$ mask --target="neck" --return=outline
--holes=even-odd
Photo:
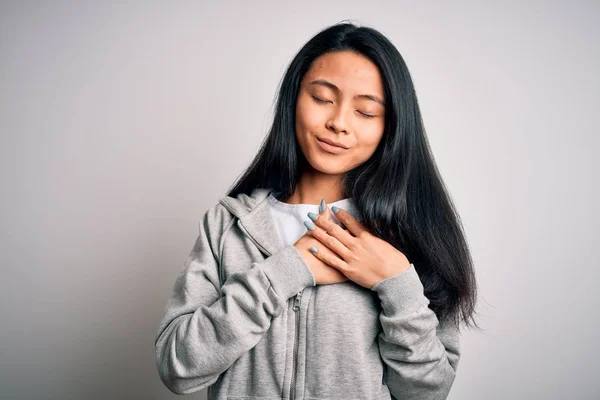
[[[344,199],[341,181],[341,175],[331,175],[323,174],[317,171],[311,170],[303,173],[299,181],[293,194],[287,199],[283,201],[290,204],[313,204],[318,205],[324,198],[326,203],[330,203]]]

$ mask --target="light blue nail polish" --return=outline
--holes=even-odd
[[[316,221],[318,219],[318,215],[312,212],[308,212],[308,216],[312,221]]]
[[[324,198],[323,200],[322,198],[319,208],[319,212],[322,213],[324,212],[326,207],[325,202]]]
[[[339,210],[340,209],[336,206],[332,206],[332,208],[331,209],[334,214],[336,214]]]
[[[304,221],[304,225],[305,225],[307,229],[311,231],[315,229],[315,225],[310,221]]]
[[[310,249],[310,251],[313,253],[315,253],[319,250],[314,246],[313,245]]]

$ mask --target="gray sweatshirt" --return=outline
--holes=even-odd
[[[157,332],[155,344],[157,368],[162,381],[173,393],[188,394],[208,387],[208,399],[280,400],[285,399],[323,400],[378,399],[445,399],[453,383],[459,358],[459,330],[451,323],[440,324],[423,293],[423,287],[413,265],[406,271],[379,282],[369,289],[350,281],[329,285],[317,285],[310,270],[294,246],[282,243],[268,205],[269,189],[254,189],[250,196],[242,194],[234,198],[227,196],[203,215],[195,245],[179,273]]]

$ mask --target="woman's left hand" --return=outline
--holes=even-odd
[[[337,269],[351,280],[360,285],[370,289],[380,281],[405,271],[410,267],[410,263],[405,255],[387,242],[372,234],[358,221],[350,213],[340,208],[334,215],[346,226],[346,230],[321,215],[314,220],[315,230],[309,230],[310,234],[318,240],[331,251],[317,251],[312,254],[325,263]]]

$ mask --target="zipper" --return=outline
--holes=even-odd
[[[304,288],[295,295],[293,309],[295,316],[295,331],[293,355],[293,361],[292,380],[290,388],[290,400],[295,399],[295,394],[296,374],[299,342],[298,338],[299,336],[300,308],[300,304]],[[247,237],[265,254],[270,257],[272,254],[256,241],[252,236],[239,221],[239,218],[229,205],[224,202],[220,203],[225,207],[234,215],[238,218],[238,226]]]
[[[293,361],[292,380],[290,388],[290,400],[296,399],[295,398],[296,371],[297,367],[297,359],[299,340],[298,341],[299,333],[300,311],[300,304],[303,291],[299,291],[295,296],[293,309],[295,314],[295,334],[294,338]]]

